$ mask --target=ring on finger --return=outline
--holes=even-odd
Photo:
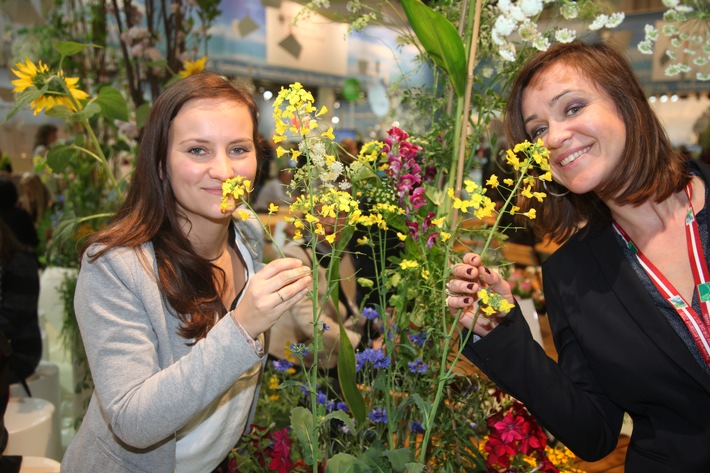
[[[279,291],[276,291],[277,294],[281,301],[281,302],[285,302],[285,301],[283,297]]]

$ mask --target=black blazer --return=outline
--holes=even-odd
[[[544,288],[553,336],[559,357],[559,364],[550,359],[533,339],[518,307],[514,309],[500,326],[476,343],[469,341],[463,353],[502,388],[523,402],[551,433],[580,457],[588,461],[596,461],[616,448],[624,411],[633,418],[633,431],[626,457],[625,473],[710,473],[710,377],[655,305],[625,257],[609,225],[603,225],[582,236],[574,236],[550,257],[543,266]],[[706,187],[710,181],[710,168],[700,166]]]

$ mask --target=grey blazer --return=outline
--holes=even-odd
[[[172,309],[162,298],[156,283],[157,269],[152,244],[148,243],[139,249],[154,273],[147,271],[136,251],[125,248],[115,249],[91,263],[84,254],[75,297],[75,309],[95,387],[86,415],[62,462],[62,472],[121,472],[172,473],[175,469],[176,432],[192,418],[220,396],[257,363],[265,363],[266,358],[257,355],[229,316],[225,316],[211,329],[206,338],[191,347],[175,331],[178,325]],[[237,222],[236,238],[249,271],[249,277],[262,267],[260,232],[248,223]],[[248,414],[251,418],[258,396],[258,386]],[[93,246],[85,253],[92,254]]]

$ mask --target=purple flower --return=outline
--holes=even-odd
[[[427,182],[432,180],[436,177],[437,171],[435,166],[430,165],[425,168],[424,177],[424,181],[428,181]]]
[[[408,362],[409,370],[411,373],[415,373],[422,374],[427,372],[428,370],[428,366],[421,358],[417,358],[416,360],[412,362]]]
[[[428,235],[427,239],[427,243],[426,245],[428,249],[432,248],[436,240],[436,239],[440,234],[439,232],[435,232]]]
[[[384,353],[381,349],[375,350],[371,348],[368,348],[363,351],[356,354],[356,371],[360,371],[368,362],[372,364],[375,369],[385,368],[391,365],[391,360]]]
[[[332,328],[325,323],[322,323],[322,330],[323,332],[328,331]]]
[[[421,178],[417,175],[409,173],[401,176],[397,188],[398,192],[403,196],[411,193],[415,187],[421,183]]]
[[[424,433],[425,431],[421,422],[415,421],[411,423],[411,431],[414,433]]]
[[[418,186],[412,193],[409,198],[410,202],[415,210],[420,208],[425,205],[426,205],[425,192],[424,188]]]
[[[288,370],[294,366],[295,365],[291,362],[285,359],[280,359],[282,360],[273,360],[272,364],[275,370],[278,371],[283,372]]]
[[[406,140],[409,136],[405,131],[397,127],[394,126],[388,130],[387,133],[391,140],[395,142],[400,142]]]
[[[408,337],[411,342],[419,346],[423,346],[426,340],[427,336],[426,332],[420,332],[418,333],[412,334]]]
[[[364,307],[361,314],[365,319],[370,320],[374,320],[379,318],[379,314],[376,309],[369,307]]]
[[[410,234],[414,240],[418,240],[419,238],[419,224],[416,222],[412,222],[408,221],[407,223],[406,221],[406,227],[407,225]]]
[[[370,420],[374,423],[383,423],[383,424],[387,423],[388,419],[387,413],[385,409],[381,408],[375,408],[370,412],[368,416]]]
[[[290,349],[293,354],[295,355],[299,355],[305,357],[309,352],[309,351],[306,345],[302,343],[295,343],[290,345]]]

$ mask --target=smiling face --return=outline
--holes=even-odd
[[[222,99],[200,99],[189,100],[180,110],[172,121],[168,135],[167,172],[174,195],[179,207],[194,227],[207,221],[222,223],[228,221],[232,215],[221,213],[222,182],[239,174],[253,182],[256,173],[257,161],[256,149],[253,137],[254,126],[252,117],[246,105],[237,101]]]
[[[580,194],[596,190],[605,185],[616,168],[620,165],[626,144],[626,127],[616,105],[608,95],[574,68],[560,62],[540,72],[522,93],[522,114],[528,136],[534,140],[541,138],[550,150],[550,163],[554,179],[573,193]]]

